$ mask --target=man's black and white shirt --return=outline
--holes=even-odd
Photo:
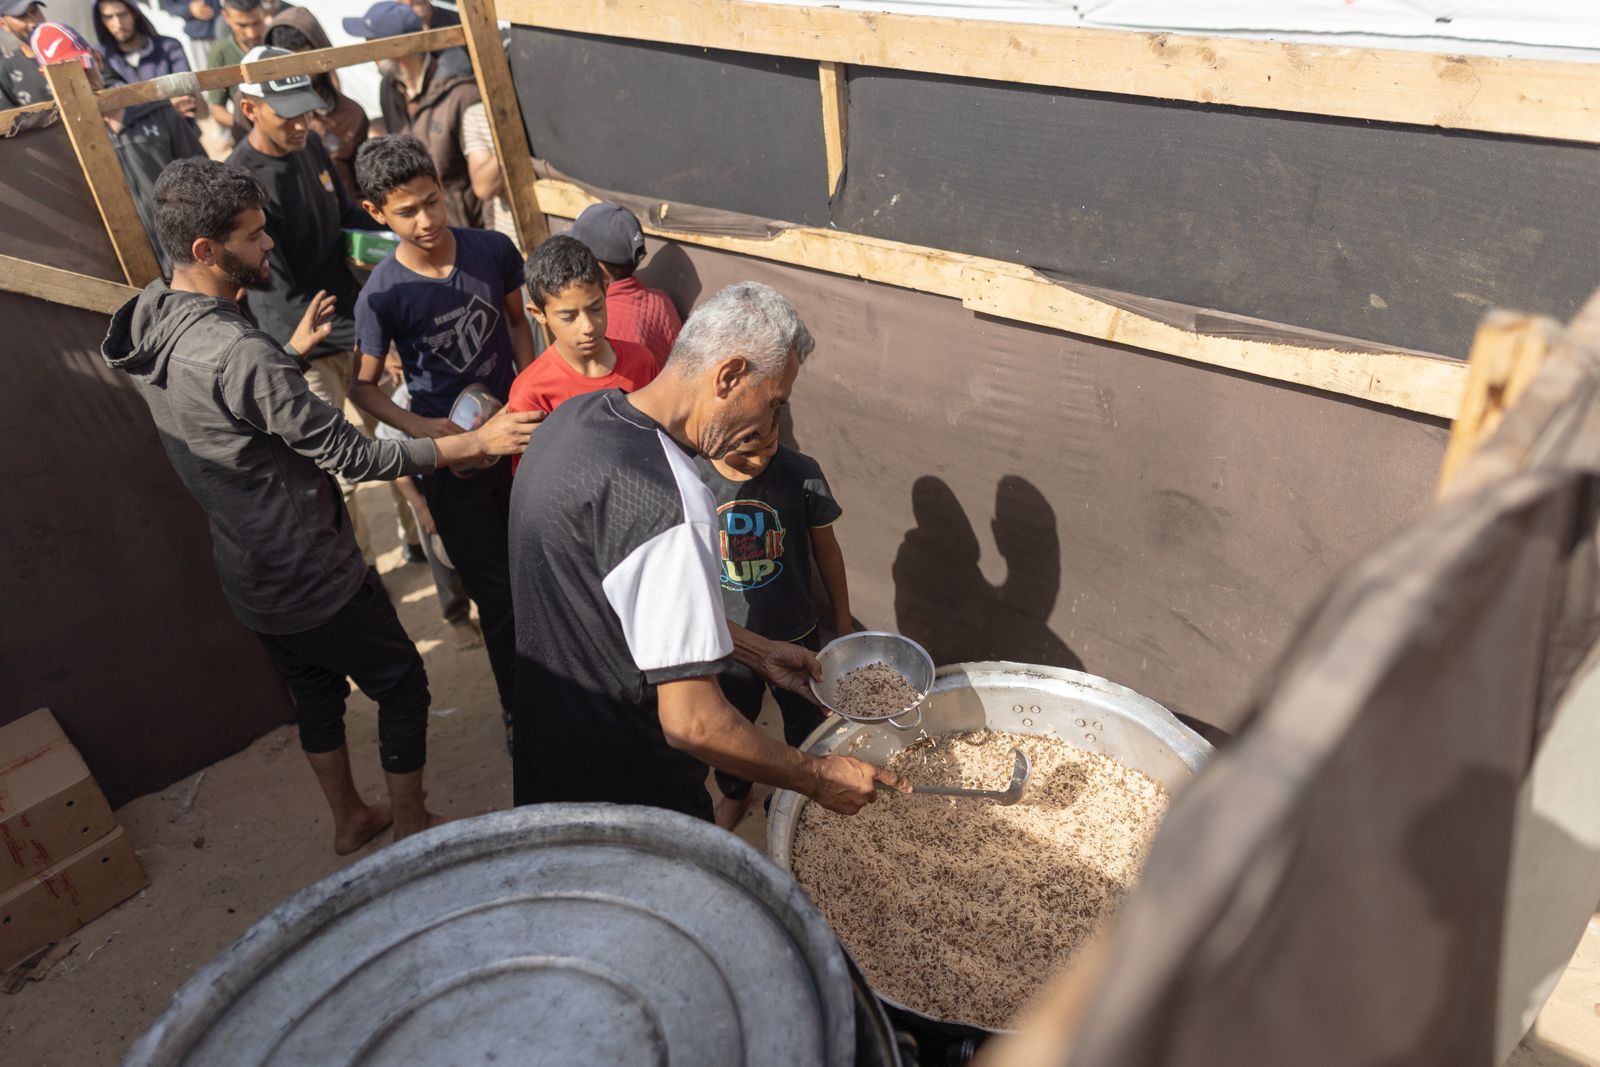
[[[514,716],[515,802],[590,801],[647,804],[709,816],[704,764],[666,744],[657,715],[656,686],[667,681],[717,674],[731,663],[732,644],[722,606],[713,498],[700,480],[690,454],[616,389],[578,397],[563,404],[538,428],[517,472],[512,493],[510,552],[518,654]]]

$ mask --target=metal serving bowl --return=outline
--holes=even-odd
[[[982,729],[1053,736],[1073,746],[1105,754],[1159,781],[1170,792],[1176,793],[1198,773],[1213,753],[1212,746],[1158,703],[1101,677],[1062,668],[1006,662],[959,663],[940,668],[920,707],[926,732],[933,735]],[[917,738],[879,723],[857,723],[828,719],[801,746],[814,755],[850,755],[880,765]],[[793,845],[806,798],[788,790],[773,795],[767,823],[767,853],[784,871],[792,871]],[[957,1020],[939,1020],[883,997],[895,1025],[949,1036],[981,1038],[988,1031]]]
[[[897,729],[906,730],[920,726],[922,719],[921,706],[934,682],[935,672],[931,657],[918,643],[900,634],[880,631],[861,631],[836,638],[821,650],[818,656],[822,669],[822,679],[810,681],[812,691],[820,703],[835,715],[853,722],[867,724],[887,723]],[[835,703],[838,684],[851,670],[881,662],[896,670],[923,696],[915,703],[890,715],[860,716],[840,710]],[[915,719],[900,721],[914,712]]]

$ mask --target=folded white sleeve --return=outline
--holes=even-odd
[[[694,522],[681,522],[640,545],[603,579],[604,593],[620,620],[631,655],[638,669],[655,682],[715,672],[734,649],[724,613],[718,572],[720,564],[709,528]]]

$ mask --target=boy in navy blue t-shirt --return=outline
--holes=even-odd
[[[831,605],[834,633],[854,633],[844,561],[833,527],[843,513],[818,463],[807,455],[780,445],[776,432],[770,439],[745,443],[718,461],[696,456],[695,465],[717,506],[717,529],[724,608],[727,619],[764,637],[797,643],[815,652],[821,648],[818,611],[812,596],[812,570],[814,565]],[[781,712],[786,743],[799,748],[825,715],[804,696],[769,684],[747,667],[735,665],[718,676],[726,700],[753,723],[770,687]],[[717,824],[732,829],[749,805],[751,783],[720,771],[714,775],[723,798],[713,806]]]
[[[374,417],[413,437],[440,437],[462,432],[449,418],[452,406],[465,388],[479,383],[503,404],[516,373],[536,357],[534,338],[522,306],[523,263],[512,242],[499,233],[448,226],[442,186],[427,150],[410,135],[390,135],[367,141],[355,155],[354,174],[370,216],[399,236],[400,246],[375,267],[356,304],[356,339],[361,362],[349,399]],[[422,489],[442,541],[480,615],[484,639],[508,725],[515,650],[507,544],[511,463],[498,463],[484,471],[437,472],[423,478]],[[391,344],[400,356],[410,393],[410,410],[399,407],[377,386]]]

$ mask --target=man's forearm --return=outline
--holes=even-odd
[[[817,759],[771,737],[744,719],[726,700],[715,678],[700,678],[662,686],[660,710],[663,733],[670,745],[721,771],[749,780],[810,795],[818,785]],[[670,687],[678,687],[674,693],[664,692]]]

